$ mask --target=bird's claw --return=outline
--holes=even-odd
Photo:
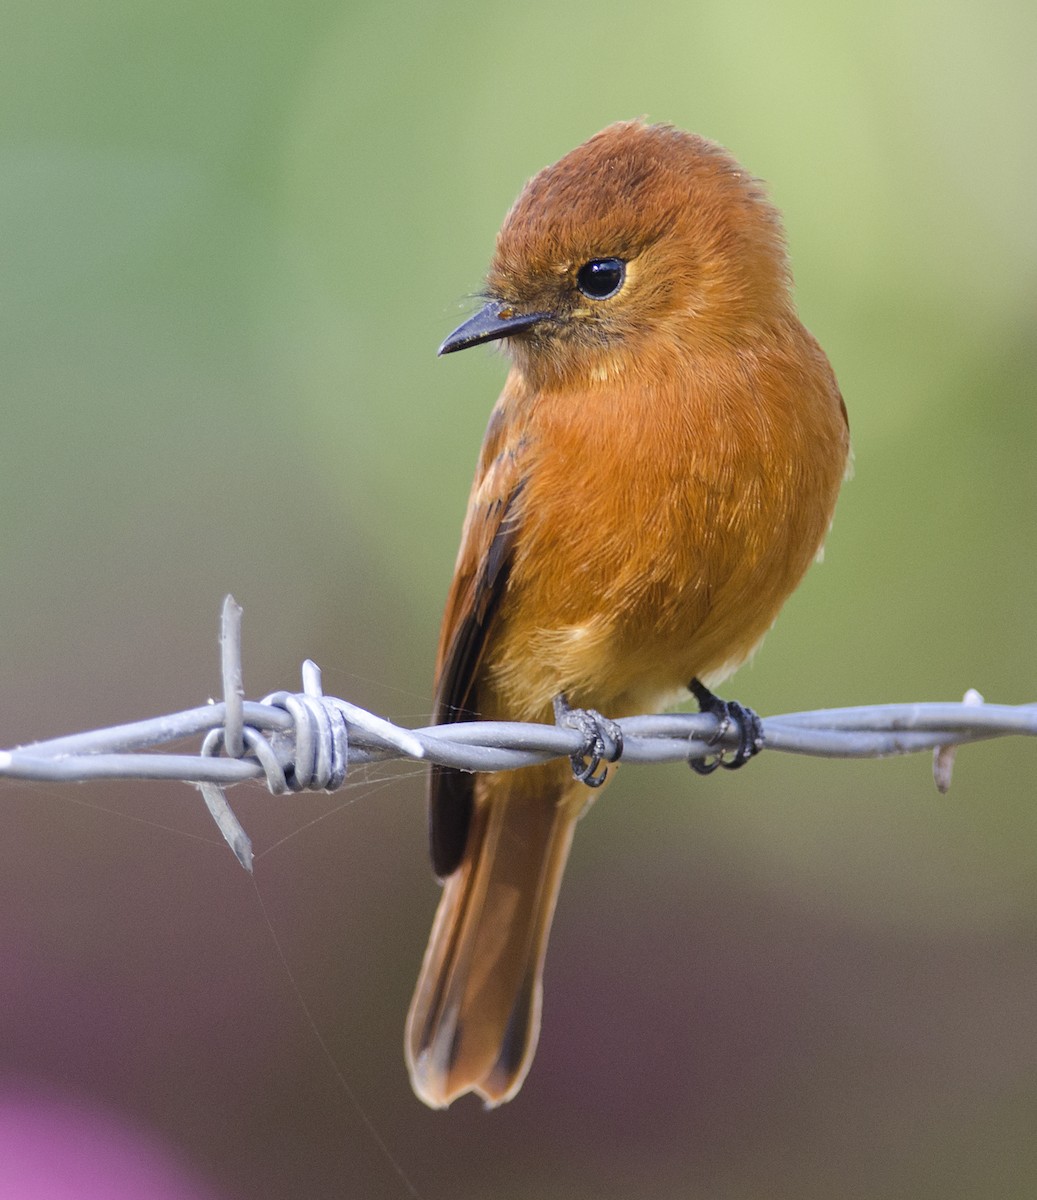
[[[716,696],[697,680],[692,679],[690,689],[700,708],[700,712],[716,716],[719,723],[716,731],[710,738],[708,744],[712,747],[725,738],[733,726],[738,730],[738,743],[731,753],[721,750],[712,755],[687,760],[692,769],[702,775],[709,775],[719,767],[730,770],[739,769],[763,748],[764,741],[762,723],[759,717],[752,709],[732,701],[725,701]]]
[[[602,768],[601,763],[616,763],[621,756],[623,749],[623,736],[620,726],[593,709],[571,708],[564,694],[559,694],[553,702],[556,723],[559,727],[577,730],[584,737],[584,746],[570,757],[574,779],[592,788],[601,787],[607,776],[607,766]]]

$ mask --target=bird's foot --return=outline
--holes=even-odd
[[[693,679],[689,685],[690,691],[699,705],[700,712],[716,716],[719,722],[717,730],[709,740],[709,745],[715,745],[726,736],[734,725],[739,739],[729,758],[725,751],[721,750],[710,756],[688,760],[693,770],[702,775],[708,775],[720,767],[731,770],[739,768],[762,749],[764,740],[761,720],[753,710],[736,702],[722,700],[705,687],[698,679]]]
[[[564,694],[559,694],[553,701],[555,720],[559,727],[578,730],[584,738],[584,746],[570,757],[574,779],[594,789],[604,784],[607,774],[607,767],[602,768],[600,764],[618,762],[623,750],[623,736],[619,725],[592,709],[571,708]]]

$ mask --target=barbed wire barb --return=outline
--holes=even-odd
[[[275,691],[258,702],[244,700],[240,606],[228,595],[221,610],[220,637],[222,700],[177,713],[32,743],[0,753],[0,776],[25,781],[67,782],[107,779],[178,780],[197,786],[214,821],[241,865],[251,872],[254,855],[249,837],[230,808],[225,788],[261,778],[272,795],[308,790],[333,792],[342,786],[352,765],[399,760],[427,762],[469,771],[508,770],[582,753],[585,736],[576,729],[531,723],[473,721],[407,730],[350,702],[323,694],[320,668],[309,659],[302,664],[302,692]],[[972,688],[961,702],[890,704],[783,714],[763,719],[763,749],[833,758],[864,758],[932,751],[934,780],[941,793],[949,788],[956,749],[969,742],[1012,735],[1037,736],[1037,704],[990,705]],[[715,715],[694,713],[666,713],[619,718],[624,763],[641,764],[689,761],[734,745],[738,731],[722,729]],[[197,754],[158,753],[156,748],[199,736],[203,739]]]
[[[223,727],[210,730],[202,743],[201,756],[216,757],[222,747],[230,758],[239,759],[245,754],[244,694],[241,647],[241,626],[243,610],[229,593],[224,600],[221,612],[220,644],[221,650],[221,668],[225,714]],[[244,869],[251,874],[253,870],[253,853],[251,840],[230,807],[223,787],[213,781],[201,781],[198,786],[207,807],[221,834]]]

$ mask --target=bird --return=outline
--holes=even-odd
[[[824,543],[850,455],[846,408],[825,353],[797,317],[782,222],[761,184],[719,145],[699,135],[641,119],[612,124],[530,179],[500,228],[479,311],[446,337],[440,355],[496,341],[511,363],[483,440],[435,658],[434,723],[482,719],[558,723],[584,731],[587,757],[483,774],[433,766],[429,786],[430,857],[443,889],[407,1020],[405,1055],[414,1092],[433,1109],[473,1092],[490,1108],[514,1098],[529,1071],[539,1034],[546,944],[576,823],[603,777],[599,761],[619,757],[621,716],[660,711],[692,695],[704,709],[738,722],[738,751],[722,765],[740,765],[761,743],[756,714],[711,692],[753,653]]]

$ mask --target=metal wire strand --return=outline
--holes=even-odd
[[[335,791],[343,785],[350,765],[404,759],[474,771],[514,769],[580,753],[585,749],[585,735],[570,727],[481,721],[406,730],[345,700],[323,695],[320,669],[308,659],[302,666],[302,692],[277,691],[257,703],[243,700],[240,607],[228,595],[221,614],[222,701],[183,712],[34,743],[0,753],[0,776],[30,781],[64,782],[98,779],[178,779],[198,786],[219,830],[244,868],[252,870],[252,845],[226,800],[225,786],[261,778],[272,795],[305,790]],[[942,792],[949,788],[956,747],[969,742],[1010,735],[1037,736],[1037,703],[1015,706],[988,704],[971,688],[962,703],[893,704],[786,714],[763,719],[763,749],[825,757],[866,758],[932,750],[935,783]],[[615,723],[622,737],[624,763],[640,764],[683,761],[734,746],[738,730],[723,731],[715,715],[670,713],[629,717]],[[155,753],[154,748],[201,735],[204,739],[198,754]]]

